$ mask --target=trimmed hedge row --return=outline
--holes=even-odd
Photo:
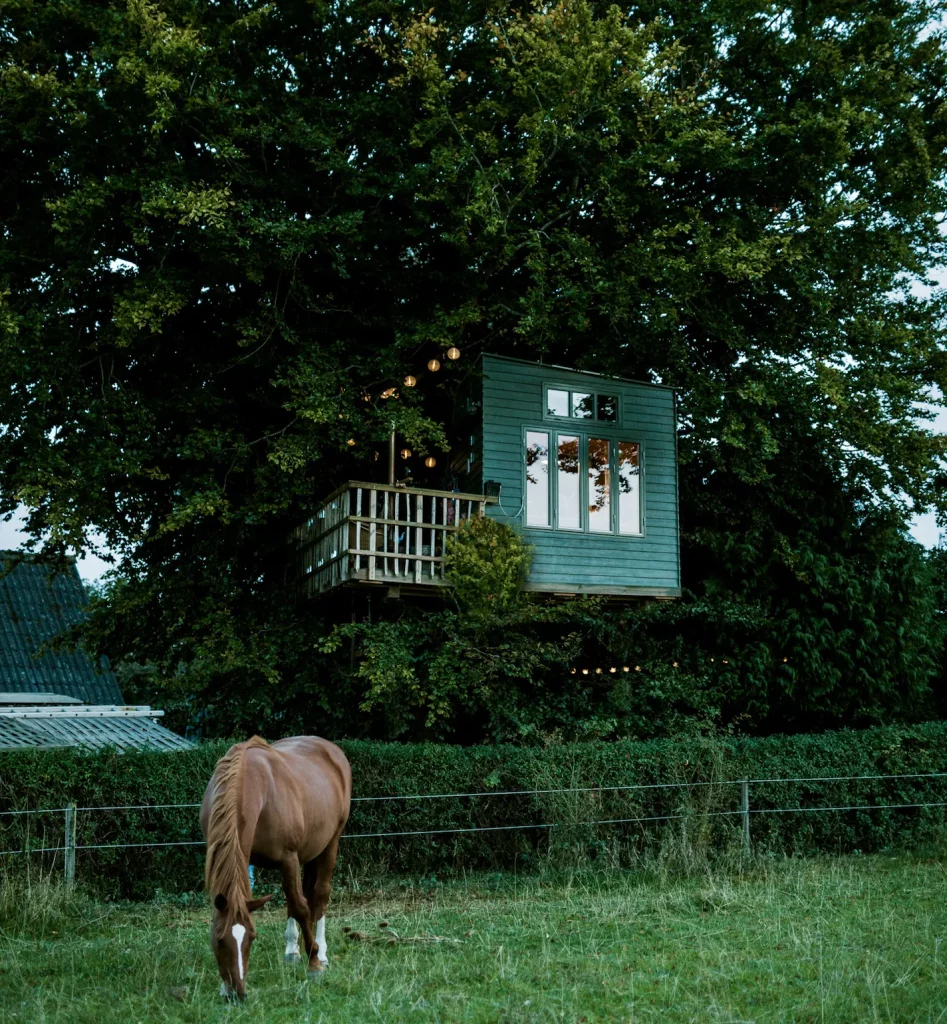
[[[740,787],[728,781],[794,779],[804,781],[755,781],[749,786],[753,844],[756,853],[799,854],[874,851],[930,843],[944,835],[945,807],[870,809],[879,805],[947,802],[947,779],[925,778],[824,780],[828,777],[926,774],[947,771],[947,722],[926,725],[756,739],[699,739],[555,745],[544,749],[342,742],[352,763],[357,797],[541,790],[530,794],[356,802],[343,845],[340,872],[367,878],[386,872],[428,875],[456,870],[520,868],[556,855],[621,862],[644,852],[718,850],[740,843]],[[72,750],[0,752],[0,811],[63,807],[72,800],[82,807],[197,803],[226,743],[211,743],[183,753],[78,754]],[[81,881],[108,896],[151,897],[157,890],[179,894],[201,887],[202,846],[79,850],[76,873]],[[81,811],[77,813],[78,846],[199,841],[196,808]],[[39,815],[0,817],[0,850],[62,845],[64,815],[56,811]],[[483,828],[528,824],[522,829],[359,839],[365,833]],[[45,858],[51,867],[61,854],[3,857],[6,870]],[[551,790],[630,785],[653,788],[562,793]],[[816,813],[784,809],[816,806],[866,808]]]

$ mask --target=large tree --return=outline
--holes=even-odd
[[[151,662],[210,705],[235,697],[221,724],[281,714],[298,690],[326,701],[328,662],[314,651],[319,612],[292,601],[285,535],[338,481],[351,477],[393,418],[419,447],[438,445],[439,427],[418,395],[385,402],[376,397],[444,344],[525,356],[672,384],[680,390],[685,581],[703,607],[734,604],[802,625],[783,639],[815,666],[791,681],[794,702],[822,706],[825,686],[852,690],[865,676],[850,622],[878,621],[880,652],[896,647],[903,602],[878,598],[848,614],[855,580],[904,578],[899,531],[911,509],[942,505],[941,441],[917,419],[921,403],[939,403],[947,381],[942,298],[919,287],[946,255],[942,221],[947,161],[947,59],[940,2],[901,0],[644,2],[623,10],[587,0],[558,4],[159,0],[8,0],[0,13],[0,512],[27,505],[30,531],[52,553],[86,548],[97,533],[118,559],[115,580],[95,619],[97,641],[114,656]],[[843,651],[826,675],[818,656]]]

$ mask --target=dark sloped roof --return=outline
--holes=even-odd
[[[98,667],[81,651],[47,652],[37,659],[36,654],[43,643],[62,633],[81,619],[86,598],[75,563],[50,578],[48,566],[36,562],[18,552],[0,552],[0,571],[6,571],[13,560],[16,567],[0,580],[0,691],[22,693],[53,692],[93,704],[121,704],[122,695],[105,658]]]
[[[120,750],[137,749],[178,750],[193,747],[191,742],[163,727],[155,719],[161,712],[123,716],[118,709],[110,707],[77,709],[69,707],[61,713],[34,717],[13,712],[0,712],[0,749],[46,748],[76,746],[94,749],[109,746]],[[128,708],[129,712],[149,710]]]

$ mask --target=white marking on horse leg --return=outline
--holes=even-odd
[[[232,991],[231,987],[225,982],[221,980],[220,987],[220,995],[223,997],[229,997]]]
[[[244,970],[242,958],[242,942],[246,932],[246,928],[240,924],[234,924],[232,927],[232,934],[236,942],[238,963],[238,970],[241,982],[244,977]]]
[[[325,917],[323,916],[317,921],[316,930],[317,957],[320,962],[324,964],[328,964],[327,952],[327,948],[325,936]]]
[[[286,947],[285,948],[284,956],[292,956],[298,954],[300,930],[298,923],[295,918],[289,917],[287,921],[285,932]]]

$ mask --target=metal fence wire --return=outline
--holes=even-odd
[[[845,782],[872,782],[947,778],[947,772],[878,775],[818,776],[636,784],[609,786],[568,787],[424,794],[395,794],[352,798],[354,803],[366,803],[526,797],[530,796],[600,794],[639,791],[739,787],[740,807],[732,810],[696,810],[683,813],[492,825],[366,832],[345,834],[343,840],[372,839],[553,829],[567,827],[667,822],[692,817],[741,819],[744,847],[749,853],[751,838],[751,819],[755,816],[770,815],[863,812],[947,807],[947,801],[800,805],[788,807],[753,807],[750,798],[750,788],[778,784],[825,784]],[[204,845],[204,839],[146,842],[80,844],[76,842],[76,822],[79,814],[198,809],[199,803],[142,804],[137,805],[81,806],[72,803],[63,807],[1,811],[0,819],[56,814],[64,815],[63,845],[0,850],[0,856],[64,853],[66,884],[74,884],[75,854],[79,851],[196,846]]]

